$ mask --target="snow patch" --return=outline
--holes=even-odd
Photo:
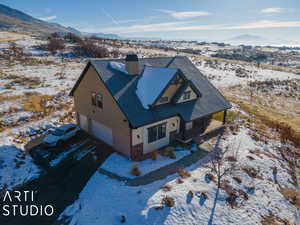
[[[117,62],[113,62],[113,61],[109,63],[109,66],[113,69],[119,71],[123,73],[128,74],[127,70],[126,69],[125,64]]]
[[[173,68],[158,67],[154,67],[147,66],[146,65],[143,73],[138,81],[136,93],[140,101],[145,109],[149,109],[149,105],[153,104],[154,102],[166,86],[170,80],[174,77],[178,70]]]

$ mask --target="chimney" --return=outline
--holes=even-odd
[[[128,73],[128,74],[132,75],[136,75],[139,74],[139,65],[138,58],[136,54],[130,54],[126,56],[125,63],[126,69]]]

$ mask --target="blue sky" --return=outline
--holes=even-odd
[[[85,32],[96,32],[113,33],[130,37],[158,37],[166,39],[214,40],[226,40],[232,37],[243,34],[251,34],[273,39],[300,41],[300,0],[146,0],[88,0],[84,1],[80,0],[53,0],[49,1],[33,0],[1,0],[1,3],[23,11],[35,17],[73,27]]]

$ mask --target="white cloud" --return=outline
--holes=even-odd
[[[184,11],[178,12],[169,10],[159,9],[155,11],[157,11],[165,13],[169,15],[174,18],[179,19],[183,19],[192,18],[196,17],[203,16],[211,15],[211,13],[203,11]]]
[[[265,8],[261,10],[261,13],[279,13],[283,11],[283,8]]]
[[[190,22],[165,22],[167,23],[148,24],[144,24],[128,26],[124,26],[114,27],[110,28],[102,29],[102,31],[108,33],[112,32],[121,33],[130,33],[141,32],[160,31],[173,31],[177,27],[181,27],[181,25],[184,25]]]
[[[41,20],[48,21],[58,18],[56,17],[58,16],[55,15],[51,16],[39,18]]]
[[[261,20],[263,21],[258,21],[251,23],[232,25],[219,24],[215,25],[190,25],[194,22],[190,21],[161,23],[151,24],[144,24],[128,26],[122,26],[102,29],[103,32],[109,32],[122,34],[131,33],[151,32],[156,31],[162,31],[160,32],[169,31],[184,31],[207,30],[228,30],[251,29],[260,29],[273,28],[296,27],[300,27],[300,21],[273,21]]]

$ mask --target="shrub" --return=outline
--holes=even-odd
[[[157,151],[153,151],[152,153],[151,151],[151,158],[152,160],[156,160],[158,155]]]
[[[261,178],[259,179],[263,178],[259,175],[259,170],[252,167],[243,167],[242,170],[248,174],[248,176],[252,177],[253,178]]]
[[[237,202],[236,201],[237,197],[238,197],[236,193],[232,193],[226,198],[226,202],[232,207],[230,208],[233,208],[237,206]]]
[[[168,207],[173,207],[175,204],[175,202],[173,198],[168,196],[164,197],[162,200],[162,204]]]
[[[191,176],[190,172],[183,169],[179,169],[178,172],[179,176],[184,179],[185,178],[190,177]]]
[[[102,58],[109,57],[109,51],[105,47],[97,45],[91,40],[89,39],[87,39],[77,45],[74,50],[76,54],[80,56],[90,57],[97,58]]]
[[[237,177],[233,177],[234,180],[239,184],[243,183],[242,182],[241,178]]]
[[[237,162],[237,160],[235,156],[227,156],[226,159],[227,161],[232,162]]]
[[[249,198],[247,193],[240,189],[238,191],[239,195],[243,197],[244,200],[248,200]]]
[[[81,43],[83,40],[80,36],[72,33],[67,33],[64,37],[65,40],[68,40],[73,43]]]
[[[174,147],[170,146],[167,147],[161,151],[161,155],[167,157],[171,158],[172,159],[176,159],[176,155],[174,149]]]
[[[51,52],[51,54],[55,54],[57,51],[62,50],[65,48],[64,42],[62,40],[55,38],[51,38],[48,40],[47,47],[46,45],[47,50]]]
[[[234,195],[236,194],[236,190],[230,185],[228,180],[225,180],[221,182],[220,187],[222,189],[229,195]]]
[[[168,184],[164,185],[160,188],[164,191],[167,192],[167,191],[171,191],[172,190],[172,186]]]
[[[255,158],[251,157],[253,156],[247,155],[247,158],[251,160],[255,160]]]
[[[180,178],[179,177],[176,181],[177,184],[181,184],[185,182]]]
[[[140,176],[141,174],[141,170],[140,172],[139,165],[137,164],[135,164],[132,166],[131,173],[133,176]]]

